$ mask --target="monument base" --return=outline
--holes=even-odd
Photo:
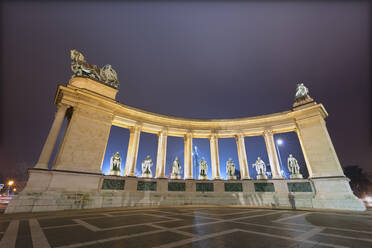
[[[141,177],[144,178],[152,178],[152,174],[145,174],[143,173]]]
[[[99,174],[39,169],[30,169],[28,182],[24,190],[10,201],[5,213],[32,212],[80,209],[139,206],[166,206],[189,205],[221,205],[225,206],[236,205],[251,207],[289,208],[354,210],[361,211],[366,209],[362,201],[354,196],[345,177],[329,178],[297,179],[285,180],[280,179],[263,181],[259,180],[238,180],[234,181],[214,180],[207,181],[201,180],[179,180],[149,179],[128,177],[106,176]]]
[[[260,180],[267,180],[268,178],[266,174],[260,174],[262,175],[257,175],[257,179]]]
[[[200,174],[199,179],[200,180],[208,180],[208,176],[201,176]]]
[[[107,174],[110,176],[120,176],[120,173],[122,172],[118,171],[111,171]]]
[[[238,178],[235,176],[227,176],[227,180],[235,180]]]
[[[302,179],[303,178],[302,174],[291,174],[290,177],[290,179]]]
[[[181,179],[181,176],[179,175],[171,174],[171,179]]]

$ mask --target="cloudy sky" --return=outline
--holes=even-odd
[[[117,100],[125,104],[157,113],[196,118],[225,118],[253,116],[289,110],[293,102],[297,82],[304,82],[316,102],[323,103],[329,114],[327,125],[337,153],[343,166],[357,164],[372,173],[371,117],[370,42],[370,9],[368,1],[148,1],[88,1],[84,2],[62,1],[19,2],[3,1],[1,5],[1,110],[0,163],[3,172],[15,167],[32,167],[36,162],[53,120],[55,109],[53,99],[58,85],[67,83],[71,75],[69,52],[73,48],[82,52],[89,63],[98,65],[111,64],[117,72],[121,85]],[[109,139],[112,144],[120,143],[118,136],[126,137],[125,131],[113,131]],[[141,144],[150,147],[152,138],[141,138]]]

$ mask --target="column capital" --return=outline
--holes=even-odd
[[[211,133],[208,137],[209,140],[213,140],[218,138],[217,134],[215,133]]]
[[[132,131],[138,131],[136,132],[141,131],[142,127],[142,124],[141,123],[137,123],[132,127],[129,129]]]
[[[168,129],[163,129],[157,133],[158,136],[165,135],[169,134],[168,133]]]
[[[192,132],[186,132],[184,136],[184,138],[192,138],[193,136]]]
[[[274,135],[274,131],[271,129],[265,129],[263,132],[264,135],[267,136],[273,136]]]
[[[234,137],[236,140],[240,139],[244,139],[244,137],[243,133],[239,133],[241,132],[237,133],[234,135]]]

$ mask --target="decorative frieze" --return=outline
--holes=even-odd
[[[275,192],[274,184],[272,183],[254,183],[255,192]]]
[[[125,182],[125,180],[115,179],[103,179],[103,181],[101,189],[104,190],[124,190]]]
[[[243,192],[243,190],[242,183],[224,183],[225,192]]]
[[[289,192],[312,192],[312,188],[310,183],[308,182],[288,182],[287,184]]]
[[[213,192],[214,190],[214,184],[212,183],[196,183],[196,191],[199,192]]]
[[[182,182],[168,182],[168,191],[185,191],[186,189],[186,184]]]
[[[138,181],[137,186],[137,190],[140,191],[156,191],[157,182],[150,182],[142,181]]]

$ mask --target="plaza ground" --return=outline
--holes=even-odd
[[[106,247],[160,247],[164,248],[177,247],[318,247],[372,247],[372,212],[340,212],[318,211],[303,211],[233,207],[166,207],[162,208],[127,208],[53,212],[45,213],[0,215],[0,247],[38,247],[87,247],[91,248]]]

